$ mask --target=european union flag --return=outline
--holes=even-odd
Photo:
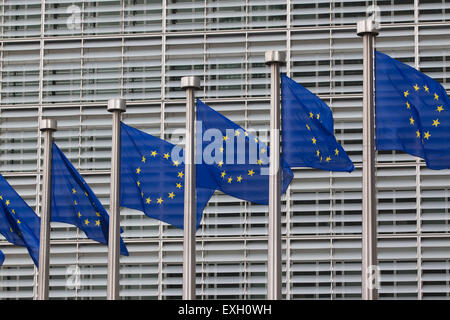
[[[450,100],[444,88],[436,81],[424,74],[411,67],[392,58],[385,54],[375,51],[375,99],[376,121],[376,146],[378,150],[399,150],[424,159],[429,169],[443,169],[450,168]]]
[[[0,266],[2,266],[4,261],[5,257],[2,251],[0,249]]]
[[[219,190],[237,198],[261,204],[268,204],[269,184],[269,148],[256,137],[210,107],[197,98],[197,120],[201,125],[203,137],[199,136],[199,130],[197,130],[197,148],[201,149],[196,153],[203,156],[203,160],[215,181]],[[282,161],[282,194],[286,190],[293,177],[293,173],[289,166],[286,162]],[[213,141],[208,144],[204,144],[203,139]]]
[[[60,222],[74,225],[83,231],[87,237],[106,245],[108,244],[109,224],[109,215],[89,186],[55,143],[53,143],[52,168],[52,180],[51,221]],[[120,239],[120,253],[123,255],[128,255],[127,249],[122,239]]]
[[[337,141],[334,135],[334,128],[332,111],[324,102],[311,92],[282,73],[282,125],[283,159],[293,167],[309,167],[331,171],[345,171],[350,172],[354,170],[354,165],[342,147]]]
[[[35,213],[10,185],[2,175],[0,175],[0,233],[11,243],[20,246],[25,246],[27,249],[34,263],[38,268],[39,256],[40,219]]]
[[[175,148],[180,149],[173,144],[121,123],[121,165],[120,186],[121,194],[120,205],[141,211],[151,218],[157,219],[179,228],[183,230],[184,220],[184,166],[181,158],[173,158],[172,152]],[[214,184],[212,180],[207,181],[208,175],[202,174],[201,166],[196,165],[197,179],[196,198],[197,217],[196,224],[198,229],[200,224],[203,210],[214,192]],[[201,186],[210,186],[205,189]]]

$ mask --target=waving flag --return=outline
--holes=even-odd
[[[324,102],[311,92],[282,73],[282,127],[283,159],[293,167],[309,167],[331,171],[346,171],[350,172],[354,170],[354,166],[343,148],[337,141],[334,135],[334,128],[332,111]]]
[[[53,144],[52,171],[52,194],[51,221],[66,223],[74,225],[84,232],[88,238],[107,245],[108,241],[109,225],[109,215],[89,186],[54,142]],[[127,249],[122,239],[120,239],[120,253],[123,255],[128,255]]]
[[[376,145],[378,150],[399,150],[424,159],[429,169],[445,169],[450,168],[450,100],[444,88],[436,81],[424,74],[411,67],[392,58],[385,54],[375,51],[375,98],[376,120]]]
[[[4,177],[0,174],[0,233],[11,243],[20,246],[25,246],[27,249],[34,263],[38,268],[39,256],[40,219],[35,213],[27,204],[9,184]]]
[[[216,111],[204,103],[199,99],[197,99],[197,120],[202,124],[202,132],[208,136],[215,133],[214,138],[211,144],[207,144],[197,138],[197,147],[201,146],[201,151],[204,157],[203,162],[208,164],[207,168],[216,182],[218,189],[225,193],[233,196],[237,198],[261,204],[268,204],[269,186],[269,148],[256,137]],[[289,166],[286,162],[282,161],[282,193],[285,192],[293,177],[293,173]],[[204,159],[210,155],[211,159]]]
[[[175,145],[134,128],[121,123],[121,173],[120,182],[121,194],[120,205],[141,211],[151,218],[157,219],[179,228],[183,230],[184,220],[184,167],[182,160],[172,159],[172,155]],[[196,165],[197,176],[196,202],[197,214],[196,224],[199,228],[203,210],[215,190],[215,184],[203,170],[201,165]]]

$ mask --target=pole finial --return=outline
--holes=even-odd
[[[39,127],[40,131],[48,131],[46,130],[56,131],[57,129],[57,121],[53,119],[43,118],[39,120]]]
[[[181,88],[186,89],[191,88],[196,89],[200,89],[200,78],[196,76],[186,76],[181,78]]]
[[[358,36],[362,36],[367,33],[370,33],[376,36],[379,32],[379,25],[378,21],[374,18],[372,17],[367,18],[369,19],[362,20],[357,22],[357,34]]]
[[[265,54],[265,64],[269,65],[273,63],[277,63],[281,65],[284,65],[286,62],[286,55],[284,51],[276,51],[272,50],[270,51],[266,51]]]
[[[126,110],[126,102],[124,99],[120,98],[116,98],[112,99],[109,99],[108,101],[107,110],[110,112],[118,111],[121,112],[125,112]]]

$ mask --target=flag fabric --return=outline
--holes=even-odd
[[[25,246],[27,249],[34,263],[38,268],[39,258],[40,218],[36,214],[11,186],[1,174],[0,177],[0,233],[11,243],[20,246]]]
[[[121,159],[120,188],[121,192],[120,205],[126,207],[144,212],[148,217],[160,220],[183,230],[184,222],[184,166],[182,157],[174,159],[173,150],[183,150],[170,143],[127,125],[121,122]],[[216,189],[214,183],[201,168],[203,166],[196,164],[196,179],[197,183],[196,194],[196,226],[199,228],[204,208]]]
[[[256,137],[229,119],[214,110],[197,98],[197,120],[202,130],[197,129],[197,156],[202,156],[207,169],[216,182],[216,188],[229,195],[259,204],[269,204],[269,148]],[[286,161],[280,161],[282,169],[282,194],[286,190],[293,177],[293,173]],[[208,140],[212,143],[206,143],[202,140]]]
[[[2,251],[0,249],[0,266],[2,266],[5,259],[5,257]]]
[[[55,143],[53,143],[52,152],[52,185],[51,208],[51,221],[65,223],[74,225],[84,232],[88,238],[106,245],[108,244],[109,224],[109,215],[103,206],[89,186]],[[128,251],[122,239],[120,239],[120,254],[128,256]]]
[[[350,172],[354,170],[354,165],[343,148],[334,136],[334,127],[332,111],[324,102],[311,92],[298,83],[288,77],[283,73],[281,77],[282,87],[282,145],[283,159],[293,167],[309,167],[331,171],[345,171]]]
[[[450,100],[444,88],[436,81],[412,67],[398,61],[381,52],[375,51],[375,101],[376,123],[376,146],[378,150],[399,150],[424,159],[428,168],[433,169],[443,169],[450,168]]]

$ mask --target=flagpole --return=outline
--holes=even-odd
[[[196,182],[195,157],[195,122],[196,118],[195,105],[195,89],[200,89],[200,78],[193,76],[181,77],[181,88],[186,89],[186,123],[185,158],[185,181],[184,204],[184,239],[183,262],[183,300],[195,300],[196,296],[196,243],[195,239],[196,225]]]
[[[50,228],[51,206],[52,182],[52,150],[53,134],[57,129],[57,124],[56,120],[50,119],[41,119],[39,122],[39,130],[44,133],[44,160],[43,177],[42,200],[42,212],[40,217],[41,221],[40,228],[39,266],[38,275],[38,300],[48,300],[49,296],[49,261],[50,239]]]
[[[124,99],[117,99],[108,100],[107,110],[112,113],[112,140],[111,163],[110,196],[110,212],[109,225],[108,248],[108,265],[107,288],[107,300],[116,300],[120,298],[120,259],[120,174],[120,143],[121,129],[120,125],[121,117],[121,113],[126,111],[126,103]]]
[[[375,163],[376,159],[375,142],[374,88],[374,42],[375,38],[378,33],[378,24],[372,16],[371,18],[357,22],[357,35],[363,37],[363,175],[362,198],[362,287],[362,300],[376,300],[378,297],[379,269],[377,263],[377,206],[375,174]]]
[[[275,51],[267,51],[265,54],[265,64],[270,65],[271,69],[271,89],[270,134],[270,153],[269,157],[270,161],[269,172],[269,210],[268,233],[268,263],[267,298],[270,300],[280,300],[282,297],[282,264],[281,241],[281,181],[280,158],[280,129],[281,119],[280,96],[280,65],[285,64],[285,52]]]

